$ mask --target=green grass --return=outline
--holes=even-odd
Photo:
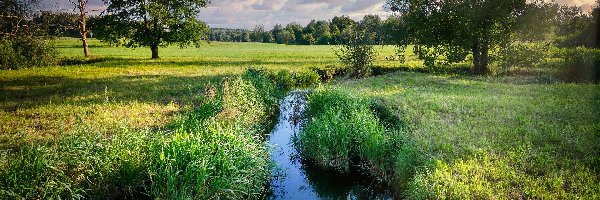
[[[85,121],[96,131],[108,135],[118,132],[119,127],[126,125],[131,127],[157,129],[178,118],[182,112],[191,110],[201,104],[205,87],[207,84],[217,85],[223,78],[238,75],[250,67],[262,67],[266,69],[279,70],[302,71],[312,67],[339,65],[333,50],[334,46],[291,46],[272,44],[248,43],[213,43],[204,45],[199,48],[188,48],[168,47],[160,49],[162,60],[149,60],[150,52],[148,48],[129,49],[121,47],[111,47],[94,39],[90,40],[91,50],[93,58],[84,60],[78,40],[73,38],[61,38],[56,43],[61,56],[68,58],[66,62],[70,65],[9,71],[4,70],[0,74],[0,139],[0,149],[17,148],[23,143],[44,140],[75,129],[78,120]],[[392,47],[376,47],[382,51],[378,62],[381,66],[393,66],[395,62],[384,60],[385,56],[390,55],[393,51]]]
[[[600,87],[596,84],[547,83],[533,78],[525,82],[526,77],[510,78],[498,78],[434,75],[401,72],[379,77],[360,80],[339,81],[328,87],[360,94],[366,98],[381,99],[401,120],[406,122],[410,131],[401,138],[403,144],[401,150],[395,157],[394,168],[397,188],[409,199],[447,198],[452,199],[479,198],[599,198],[600,192],[600,134],[600,106]]]
[[[293,46],[251,43],[213,43],[194,48],[165,47],[160,49],[162,59],[150,60],[150,50],[112,47],[91,39],[92,58],[83,60],[77,39],[62,38],[56,42],[61,56],[66,58],[60,66],[0,72],[0,197],[34,199],[92,197],[109,194],[108,198],[138,197],[148,195],[158,198],[260,198],[269,174],[268,152],[262,140],[277,111],[276,103],[286,89],[309,86],[315,83],[315,73],[306,73],[308,68],[340,65],[331,46]],[[600,87],[596,84],[563,83],[549,76],[474,77],[463,75],[443,75],[448,72],[464,72],[465,63],[428,70],[411,54],[403,66],[389,58],[395,50],[391,46],[378,47],[380,53],[375,62],[380,71],[403,70],[438,73],[442,75],[405,72],[358,80],[337,80],[318,90],[310,100],[313,120],[303,134],[313,134],[315,140],[304,140],[306,154],[322,158],[322,164],[345,169],[355,156],[367,163],[374,174],[390,182],[402,197],[416,199],[447,198],[452,199],[479,198],[599,198],[600,188]],[[273,71],[288,70],[275,74],[266,74],[261,70],[247,70],[257,66]]]
[[[167,126],[162,131],[131,129],[126,126],[120,128],[118,133],[108,136],[94,132],[93,125],[82,123],[77,125],[77,130],[73,132],[66,132],[54,139],[49,139],[47,143],[32,143],[23,145],[16,152],[2,151],[3,161],[0,165],[0,198],[48,199],[57,198],[95,198],[99,197],[113,199],[150,197],[161,199],[250,199],[263,198],[271,173],[271,166],[268,149],[263,140],[265,134],[269,133],[273,122],[265,119],[274,119],[278,105],[278,100],[285,92],[265,70],[250,70],[242,76],[226,80],[207,95],[202,105]]]

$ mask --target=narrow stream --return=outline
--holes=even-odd
[[[354,172],[349,174],[341,174],[336,172],[324,170],[308,162],[301,160],[293,144],[292,140],[300,130],[303,124],[301,116],[305,109],[306,105],[306,97],[307,91],[294,91],[289,94],[281,103],[279,120],[269,138],[269,143],[273,148],[271,156],[276,165],[276,169],[272,174],[270,199],[393,199],[391,192],[374,181],[369,177],[358,172]]]

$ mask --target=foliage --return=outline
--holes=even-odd
[[[33,19],[37,13],[34,10],[35,6],[40,2],[36,0],[8,0],[0,2],[0,37],[0,70],[13,69],[19,69],[32,67],[47,66],[56,62],[56,51],[53,45],[49,44],[45,29],[45,22],[37,21]]]
[[[599,23],[600,13],[600,4],[597,4],[590,14],[586,14],[576,7],[562,7],[558,13],[558,20],[555,33],[557,37],[555,41],[559,47],[576,47],[580,46],[589,47],[598,47],[600,38],[598,35],[598,31],[600,31]]]
[[[473,56],[473,62],[475,74],[484,74],[488,72],[489,50],[495,46],[505,44],[509,42],[513,27],[521,13],[525,12],[527,3],[523,0],[502,1],[498,0],[472,1],[398,0],[388,0],[387,3],[393,11],[400,13],[407,30],[399,30],[410,34],[407,39],[396,44],[403,46],[413,42],[420,47],[419,53],[426,60],[425,64],[430,67],[434,65],[435,57],[444,56],[451,62],[462,61],[470,52]]]
[[[343,74],[344,71],[343,68],[338,67],[334,66],[326,66],[324,67],[311,67],[310,70],[313,71],[319,75],[321,82],[328,82],[339,76]]]
[[[0,39],[0,70],[12,70],[36,67],[49,66],[57,63],[57,52],[54,46],[43,38],[33,36],[19,35],[21,36],[7,37]]]
[[[348,16],[336,16],[330,20],[313,20],[304,27],[297,23],[290,23],[284,27],[276,23],[272,30],[265,30],[265,27],[261,25],[256,26],[253,30],[235,29],[229,29],[217,28],[213,29],[209,38],[211,41],[232,42],[255,42],[285,44],[306,45],[337,45],[347,43],[349,38],[343,34],[359,24]],[[387,34],[383,28],[383,23],[381,19],[378,15],[366,15],[360,22],[363,29],[367,34],[369,39],[369,44],[384,44]]]
[[[370,43],[370,38],[366,31],[358,29],[346,32],[347,38],[349,39],[348,43],[342,44],[336,52],[336,54],[339,58],[342,63],[346,66],[348,73],[351,77],[357,78],[370,76],[372,72],[371,68],[373,64],[374,57],[377,55],[373,47]]]
[[[542,63],[543,63],[548,56],[549,48],[549,44],[539,43],[533,43],[529,44],[523,43],[511,43],[505,47],[501,48],[498,53],[497,60],[501,68],[505,71],[512,67],[523,68],[533,68],[538,67]]]
[[[0,2],[0,38],[8,37],[12,37],[22,35],[32,36],[35,35],[40,36],[45,35],[45,26],[44,22],[40,23],[32,19],[39,13],[34,10],[38,5],[40,1],[38,0],[4,0]]]
[[[562,64],[562,68],[558,76],[562,79],[566,81],[573,82],[600,82],[600,50],[580,47],[573,49],[565,49],[560,52],[560,56],[564,59],[564,63]]]
[[[101,17],[91,23],[97,37],[112,44],[123,45],[127,47],[150,47],[152,51],[152,58],[158,58],[158,47],[171,44],[177,44],[183,47],[193,44],[198,46],[202,40],[206,38],[208,27],[204,22],[198,20],[197,17],[201,8],[206,6],[208,2],[204,0],[178,1],[140,1],[113,0],[105,2],[110,4],[106,11],[107,15]]]

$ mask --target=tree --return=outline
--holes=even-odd
[[[34,8],[39,2],[39,0],[4,0],[0,2],[0,38],[17,36],[18,35],[37,35],[41,34],[41,26],[35,23],[31,20],[36,12],[34,12]]]
[[[558,12],[556,34],[558,37],[556,42],[559,46],[566,47],[586,46],[587,47],[598,47],[598,24],[599,10],[600,4],[592,10],[591,14],[582,13],[580,8],[563,6]]]
[[[262,38],[262,42],[265,43],[270,43],[274,41],[273,35],[272,35],[270,31],[265,31],[264,33],[263,31]]]
[[[272,30],[273,31],[271,31],[274,38],[275,43],[282,44],[283,44],[282,34],[283,30],[282,26],[278,24],[276,24]]]
[[[293,23],[288,24],[285,29],[289,30],[294,34],[295,42],[293,43],[298,44],[302,44],[303,42],[303,26],[298,23],[293,22]]]
[[[43,22],[38,21],[40,14],[35,8],[39,0],[4,0],[0,2],[0,69],[17,69],[38,66],[46,66],[55,64],[57,53],[53,45],[48,43],[48,24]]]
[[[262,42],[263,40],[263,33],[265,32],[264,27],[263,25],[256,25],[253,31],[252,30],[251,38],[253,42]]]
[[[316,25],[317,25],[315,33],[314,33],[318,44],[324,45],[325,44],[329,44],[332,38],[330,26],[330,24],[328,21],[320,20],[319,22],[318,20]]]
[[[79,17],[79,25],[80,35],[83,47],[84,55],[85,57],[89,57],[89,52],[87,38],[86,20],[88,0],[76,0],[78,1],[73,0],[69,0],[75,7],[74,11],[78,9]]]
[[[383,25],[381,19],[378,15],[365,15],[363,19],[363,20],[360,21],[358,28],[364,29],[371,44],[381,44],[383,41],[382,27]]]
[[[554,36],[554,31],[556,28],[558,15],[561,8],[558,4],[554,3],[546,3],[540,0],[533,3],[527,4],[525,10],[522,15],[519,19],[515,26],[515,35],[517,40],[525,42],[535,42],[546,41]]]
[[[182,48],[193,44],[198,46],[203,39],[205,39],[209,30],[207,25],[203,22],[197,19],[200,9],[207,6],[208,0],[104,0],[108,5],[106,12],[108,14],[102,17],[94,25],[96,35],[101,39],[117,45],[123,44],[127,47],[150,47],[153,59],[159,58],[159,46],[163,46],[173,44],[177,44]]]
[[[405,24],[399,16],[389,16],[383,23],[382,27],[384,35],[384,42],[387,44],[407,44],[414,43],[409,41],[403,41],[410,39],[407,35],[410,34],[405,30],[407,30],[404,26]]]
[[[370,40],[368,32],[364,29],[353,28],[349,28],[343,33],[344,37],[348,38],[348,42],[341,45],[339,49],[335,51],[335,53],[343,64],[348,68],[351,77],[357,78],[370,76],[372,71],[371,69],[373,62],[376,53]]]
[[[295,37],[293,30],[290,30],[286,28],[286,29],[283,30],[281,34],[281,39],[283,44],[291,44],[295,43],[296,38]]]
[[[425,59],[427,65],[433,65],[437,56],[444,55],[449,63],[463,61],[469,53],[473,55],[473,63],[476,74],[484,74],[488,72],[489,56],[490,49],[496,46],[508,43],[519,17],[524,13],[527,4],[525,0],[446,0],[442,1],[436,0],[386,0],[392,11],[400,13],[406,26],[409,30],[410,36],[417,45],[421,45],[419,52]],[[407,46],[405,42],[398,45]]]
[[[353,27],[358,23],[356,22],[347,16],[336,16],[331,20],[332,32],[332,36],[335,44],[340,44],[348,42],[348,38],[345,38],[342,33],[347,30]]]

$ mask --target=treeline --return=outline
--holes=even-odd
[[[232,42],[254,42],[303,45],[326,45],[331,44],[333,45],[342,44],[347,41],[350,30],[355,29],[359,29],[367,33],[369,40],[372,44],[388,44],[391,39],[389,34],[398,22],[398,17],[390,17],[384,21],[379,15],[366,15],[362,20],[356,21],[347,16],[337,16],[330,20],[313,20],[305,26],[298,23],[291,23],[284,26],[279,24],[275,25],[272,30],[265,30],[263,25],[256,26],[253,30],[216,28],[211,29],[209,41]]]
[[[347,16],[337,16],[330,20],[313,20],[305,26],[295,22],[285,25],[276,24],[272,30],[265,30],[264,25],[257,25],[253,30],[243,29],[212,28],[208,37],[209,41],[230,42],[253,42],[287,44],[304,45],[338,45],[347,42],[348,32],[352,29],[359,29],[367,33],[370,44],[397,44],[398,40],[402,40],[406,30],[406,24],[400,16],[394,15],[384,19],[377,15],[366,15],[363,19],[356,21]],[[520,18],[519,27],[514,36],[515,40],[528,41],[549,41],[563,47],[571,47],[580,46],[593,47],[597,36],[596,30],[598,14],[598,9],[594,9],[591,13],[583,13],[579,7],[563,6],[556,4],[544,4],[530,10],[525,17]]]

